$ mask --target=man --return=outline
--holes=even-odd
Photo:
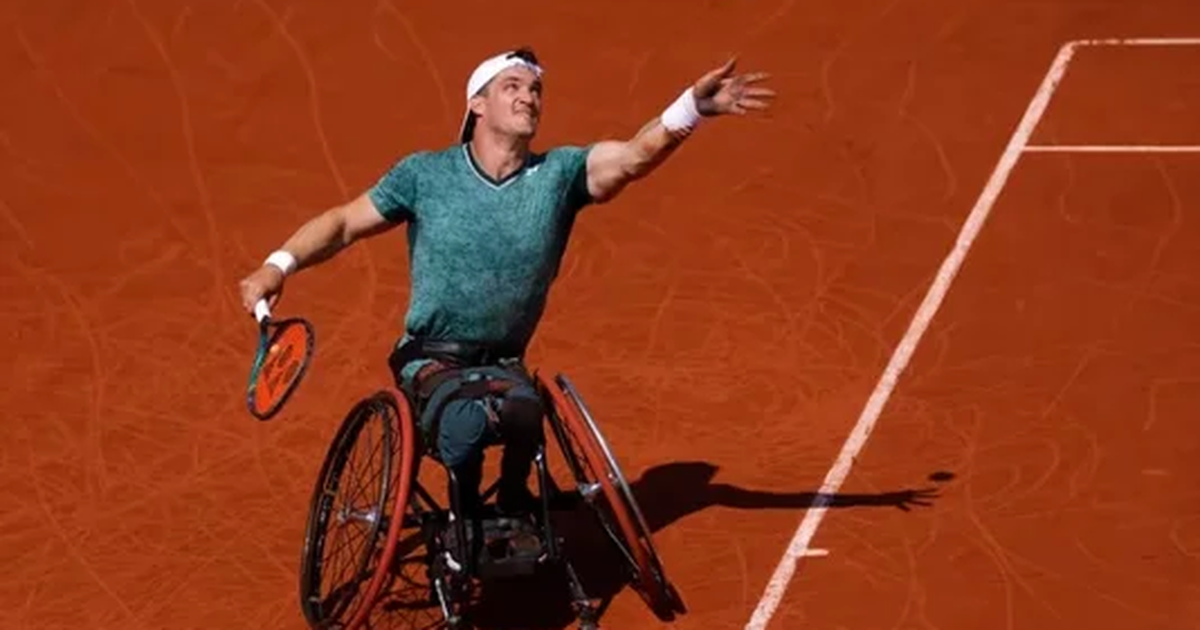
[[[307,222],[240,285],[244,306],[249,312],[260,298],[276,300],[287,275],[322,262],[358,240],[406,224],[409,239],[412,289],[403,337],[389,358],[399,386],[432,411],[421,416],[422,429],[435,444],[434,452],[458,479],[464,512],[476,512],[485,445],[504,442],[497,506],[502,513],[527,513],[534,505],[527,483],[541,432],[542,408],[521,359],[541,317],[577,212],[589,204],[608,202],[632,182],[649,174],[681,144],[704,118],[765,109],[774,91],[755,85],[767,78],[765,74],[733,75],[734,60],[706,74],[629,141],[600,141],[588,147],[567,146],[536,154],[530,148],[542,114],[543,70],[531,49],[521,49],[484,60],[469,77],[461,143],[439,151],[417,151],[397,162],[374,186],[352,201],[324,212]],[[503,393],[470,387],[470,379],[510,386]]]

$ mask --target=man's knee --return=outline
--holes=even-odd
[[[504,400],[500,407],[499,413],[501,420],[501,431],[506,441],[518,440],[529,444],[540,440],[544,410],[541,401],[531,387],[519,387],[511,390]]]
[[[458,466],[481,454],[488,442],[489,416],[482,400],[468,398],[450,401],[443,409],[437,438],[440,458],[445,465],[452,467]]]
[[[541,400],[533,386],[522,381],[501,394],[465,394],[460,390],[445,389],[461,387],[461,384],[446,383],[437,387],[433,399],[448,395],[452,398],[439,408],[437,437],[439,457],[447,466],[457,466],[475,457],[481,457],[484,448],[498,441],[510,445],[515,443],[523,451],[536,446],[542,440],[542,422],[544,411]]]

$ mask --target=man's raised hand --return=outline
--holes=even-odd
[[[772,89],[758,86],[770,76],[763,72],[735,75],[736,58],[732,58],[723,65],[707,73],[692,86],[698,112],[703,116],[713,116],[729,114],[743,115],[752,110],[759,111],[767,109],[770,101],[776,94]]]

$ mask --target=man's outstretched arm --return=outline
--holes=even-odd
[[[348,203],[330,208],[307,221],[268,259],[271,264],[265,264],[241,281],[240,290],[244,308],[250,313],[259,299],[266,298],[273,304],[283,286],[285,276],[329,259],[356,241],[390,230],[398,224],[388,220],[378,211],[366,192]]]
[[[701,118],[730,114],[743,115],[753,110],[767,109],[767,101],[775,95],[774,91],[756,85],[767,78],[766,74],[733,75],[736,60],[731,60],[722,66],[704,75],[659,116],[647,123],[632,139],[625,141],[606,141],[597,143],[589,154],[587,164],[588,190],[594,200],[601,203],[610,200],[622,191],[628,184],[649,174],[668,157],[694,130]]]

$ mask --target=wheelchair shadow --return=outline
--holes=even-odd
[[[716,506],[740,509],[803,509],[814,505],[832,508],[865,507],[887,507],[908,511],[916,507],[930,506],[937,495],[934,488],[910,489],[873,494],[823,494],[812,492],[783,493],[748,489],[712,481],[719,468],[707,462],[680,462],[667,464],[647,470],[640,478],[629,483],[649,528],[655,533],[689,515]],[[576,620],[566,579],[561,572],[547,570],[546,574],[522,580],[502,581],[487,584],[472,612],[476,628],[492,630],[514,628],[558,630],[573,626]],[[628,585],[622,560],[589,507],[580,502],[572,508],[558,512],[554,524],[560,537],[566,541],[567,553],[588,595],[601,606],[601,624],[603,628],[603,613],[609,602]],[[953,478],[953,473],[939,472],[930,476],[931,481],[942,482]],[[686,593],[680,593],[686,605]],[[671,578],[669,565],[665,569]]]

